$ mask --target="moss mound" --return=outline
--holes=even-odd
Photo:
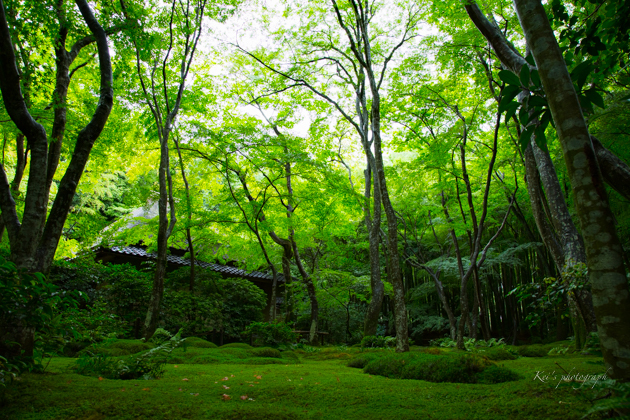
[[[245,343],[230,343],[219,347],[220,349],[229,348],[249,349],[250,349],[254,348],[250,345]]]
[[[374,358],[365,365],[364,369],[365,373],[399,379],[413,379],[439,383],[443,382],[460,383],[479,383],[490,384],[518,380],[521,376],[506,368],[497,366],[487,358],[476,354],[452,355],[437,355],[422,353],[408,354],[389,354]],[[355,364],[360,364],[358,357]]]
[[[381,356],[377,353],[362,353],[357,355],[347,362],[347,367],[360,368],[362,369],[365,368],[367,364]]]
[[[154,348],[156,344],[139,340],[122,339],[109,342],[106,342],[85,348],[76,354],[80,356],[84,354],[98,354],[96,353],[104,354],[111,357],[118,357],[131,355]]]
[[[256,357],[281,358],[281,354],[279,350],[273,348],[267,347],[264,347],[260,348],[256,348],[250,351]]]
[[[206,340],[196,337],[187,337],[185,341],[185,345],[188,347],[201,348],[217,348],[219,347],[215,344]]]
[[[520,346],[516,348],[520,356],[529,357],[545,357],[553,346],[545,345],[529,345],[525,346]]]
[[[504,347],[494,347],[484,351],[482,354],[489,359],[494,361],[509,360],[513,360],[517,359],[517,356]]]

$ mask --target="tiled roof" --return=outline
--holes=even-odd
[[[213,271],[235,277],[240,277],[252,280],[265,280],[272,281],[272,275],[258,271],[249,272],[238,268],[196,260],[196,265]],[[130,246],[124,247],[115,246],[111,248],[111,251],[115,253],[152,259],[158,258],[156,254],[147,252],[142,248]],[[167,259],[168,263],[183,266],[191,266],[191,260],[173,255],[167,255]],[[282,274],[278,274],[278,282],[283,282],[284,278]]]

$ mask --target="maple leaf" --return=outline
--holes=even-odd
[[[225,389],[228,389],[231,388],[225,385],[223,385],[224,390]]]
[[[241,396],[240,397],[241,400],[246,400],[248,398],[247,395],[243,395]]]
[[[231,397],[227,394],[223,394],[221,397],[222,400],[226,401],[231,399]]]
[[[226,381],[230,379],[227,377],[224,377],[222,380],[222,381]]]
[[[187,378],[183,378],[182,381],[189,381],[189,379]]]

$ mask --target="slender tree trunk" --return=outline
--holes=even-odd
[[[311,278],[307,271],[305,269],[302,263],[296,242],[292,239],[292,246],[296,264],[305,284],[311,305],[311,324],[309,334],[309,342],[312,344],[316,344],[317,340],[317,331],[318,323],[319,307],[315,287]]]
[[[378,321],[380,316],[384,294],[384,285],[381,279],[380,254],[379,249],[380,241],[381,219],[381,194],[379,188],[376,187],[378,181],[375,179],[373,215],[370,218],[370,197],[372,174],[370,160],[368,155],[367,167],[364,172],[365,180],[365,199],[364,210],[365,224],[368,231],[370,271],[371,297],[365,316],[364,329],[364,336],[373,336],[377,334]]]
[[[622,248],[615,229],[613,215],[608,205],[608,200],[597,160],[572,82],[544,9],[539,0],[514,0],[515,7],[528,44],[535,60],[555,123],[574,194],[585,245],[595,311],[604,359],[611,372],[611,378],[630,380],[630,313],[627,309],[630,305],[630,295],[622,255]]]

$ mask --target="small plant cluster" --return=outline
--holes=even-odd
[[[496,338],[491,338],[487,341],[483,340],[479,340],[472,338],[465,338],[464,343],[467,350],[470,350],[476,347],[484,347],[488,348],[506,345],[503,338],[497,340]],[[446,337],[434,340],[429,343],[433,346],[449,348],[456,347],[457,344],[455,340],[454,340],[449,337]]]
[[[155,379],[160,377],[164,372],[164,365],[166,364],[167,356],[185,340],[181,338],[182,329],[177,334],[153,349],[147,350],[141,353],[121,358],[117,358],[111,357],[104,353],[89,354],[88,352],[78,359],[74,368],[77,373],[90,376],[97,376],[112,379]]]
[[[244,335],[257,345],[272,347],[277,347],[285,345],[289,345],[295,342],[297,338],[297,336],[287,324],[279,322],[253,322],[244,330]]]
[[[365,336],[361,341],[361,348],[390,348],[395,347],[396,343],[396,338],[389,336]]]

